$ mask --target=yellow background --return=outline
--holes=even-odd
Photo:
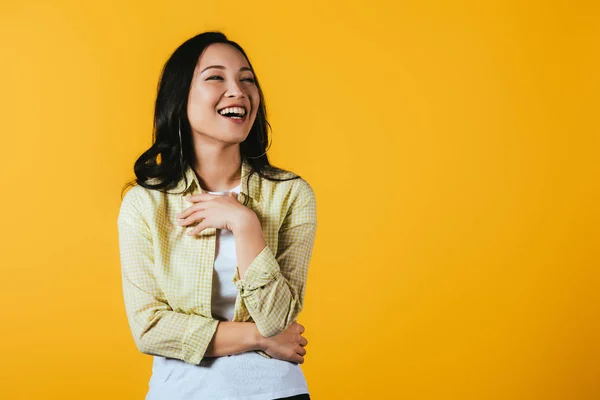
[[[600,399],[600,325],[599,98],[599,6],[593,1],[273,1],[1,1],[0,6],[1,169],[2,175],[0,390],[1,399],[143,399],[150,374],[151,358],[136,351],[122,304],[116,221],[122,185],[133,176],[133,161],[150,145],[153,103],[160,68],[179,43],[201,31],[219,29],[246,48],[264,88],[272,130],[271,162],[301,174],[316,190],[319,222],[304,311],[301,316],[309,343],[304,369],[313,399]]]

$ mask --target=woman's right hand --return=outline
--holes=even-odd
[[[305,347],[308,342],[305,338],[300,335],[305,331],[304,327],[296,322],[293,322],[286,330],[278,335],[270,337],[262,337],[261,344],[261,348],[265,353],[274,358],[301,364],[304,362],[304,357],[306,353]]]

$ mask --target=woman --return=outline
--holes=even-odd
[[[304,328],[295,321],[303,306],[307,273],[316,231],[315,193],[307,182],[295,174],[271,166],[266,155],[268,140],[265,102],[255,72],[243,49],[220,32],[206,32],[189,39],[174,52],[165,65],[160,80],[155,107],[153,145],[136,160],[134,168],[137,179],[127,185],[132,187],[123,198],[118,219],[119,239],[125,307],[135,343],[141,352],[154,356],[153,371],[146,399],[236,399],[269,400],[282,398],[309,399],[307,384],[299,365],[303,363],[307,341],[302,335]]]

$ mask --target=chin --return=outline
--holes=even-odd
[[[233,144],[238,144],[244,141],[248,137],[249,133],[250,132],[246,132],[243,134],[239,134],[228,132],[229,133],[224,133],[221,135],[219,135],[218,140],[228,143]]]

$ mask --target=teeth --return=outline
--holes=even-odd
[[[222,115],[226,114],[231,113],[237,114],[242,117],[245,116],[246,112],[244,108],[240,107],[228,107],[217,112]]]

